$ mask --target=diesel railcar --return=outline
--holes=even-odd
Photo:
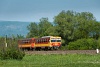
[[[31,38],[18,40],[18,46],[19,48],[24,50],[25,49],[29,49],[27,50],[33,49],[31,50],[36,49],[59,49],[57,48],[61,47],[61,37],[55,36],[43,36],[45,37],[37,38]]]

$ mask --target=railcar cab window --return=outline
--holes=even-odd
[[[51,40],[51,42],[56,42],[56,40]]]
[[[57,40],[57,42],[61,42],[61,40]]]
[[[58,37],[57,42],[61,42],[61,39],[59,38]]]

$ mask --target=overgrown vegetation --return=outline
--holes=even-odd
[[[17,49],[17,48],[12,47],[10,48],[5,48],[0,51],[0,59],[4,60],[9,59],[11,59],[22,60],[25,55],[25,53]]]
[[[70,42],[68,46],[66,47],[71,50],[73,49],[74,50],[89,50],[87,49],[92,50],[93,49],[94,50],[98,48],[100,48],[100,46],[99,46],[97,41],[95,39],[91,38],[92,39],[78,39],[78,40],[74,42]]]
[[[22,60],[25,55],[25,53],[23,51],[19,50],[17,40],[19,39],[17,35],[17,37],[13,36],[12,38],[7,37],[5,38],[6,37],[1,37],[0,40],[0,59],[4,60],[7,59],[11,59]]]

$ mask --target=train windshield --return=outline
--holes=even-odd
[[[51,42],[56,42],[56,40],[51,40]]]
[[[61,42],[61,40],[57,40],[57,42]]]
[[[51,42],[61,42],[61,39],[55,38],[56,39],[51,39]]]

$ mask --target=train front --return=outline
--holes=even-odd
[[[53,48],[54,49],[58,49],[61,45],[61,37],[51,37],[50,41],[51,39],[51,44]]]

